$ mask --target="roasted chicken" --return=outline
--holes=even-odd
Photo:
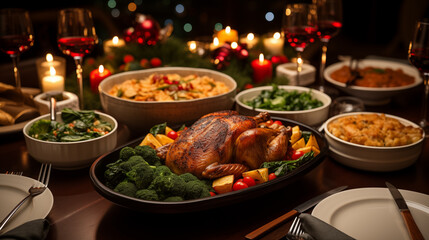
[[[269,113],[261,113],[254,117],[240,115],[234,111],[220,111],[203,116],[181,134],[173,143],[164,146],[158,149],[158,155],[165,160],[165,164],[174,172],[178,174],[189,172],[200,178],[206,178],[213,179],[232,174],[237,176],[250,169],[258,168],[264,161],[276,161],[284,159],[288,145],[290,133],[290,128],[283,127],[278,129],[262,128],[258,128],[258,124],[266,121],[270,119]]]

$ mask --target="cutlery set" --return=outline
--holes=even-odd
[[[313,198],[299,205],[292,210],[257,229],[250,233],[245,236],[245,238],[251,240],[258,239],[262,237],[281,224],[285,222],[291,218],[295,216],[295,218],[287,234],[281,239],[294,240],[302,239],[301,236],[303,236],[304,232],[301,227],[301,222],[299,216],[302,213],[308,210],[316,205],[321,201],[327,197],[334,194],[342,191],[347,188],[347,186],[343,186],[331,190]],[[409,209],[402,195],[395,186],[387,182],[386,181],[386,185],[390,192],[396,205],[397,205],[403,219],[411,240],[424,240],[424,238],[413,218]]]

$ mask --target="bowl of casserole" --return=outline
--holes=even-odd
[[[357,169],[380,172],[385,172],[399,170],[407,167],[413,164],[419,157],[422,151],[425,134],[421,127],[414,123],[405,119],[395,116],[383,113],[363,112],[356,112],[342,114],[332,117],[326,121],[324,128],[325,136],[329,144],[330,155],[337,161],[343,164]]]
[[[102,81],[99,86],[99,93],[102,106],[105,112],[116,118],[118,122],[127,125],[133,133],[143,133],[153,126],[168,121],[173,127],[193,122],[205,114],[221,110],[230,110],[233,106],[237,85],[234,79],[223,73],[208,69],[181,67],[163,67],[143,70],[131,71],[112,75]]]

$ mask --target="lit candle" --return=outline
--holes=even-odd
[[[219,39],[216,37],[214,37],[213,41],[210,45],[210,50],[212,50],[212,51],[216,49],[220,46]]]
[[[186,44],[188,44],[189,51],[193,53],[195,53],[197,50],[197,42],[195,41],[190,41]]]
[[[272,78],[272,63],[268,60],[264,59],[264,55],[262,53],[259,55],[259,59],[256,59],[251,62],[251,64],[253,71],[253,79],[255,83],[260,83],[266,80],[268,80]]]
[[[56,75],[56,71],[54,67],[51,66],[50,69],[50,75],[46,76],[43,77],[42,82],[42,86],[43,92],[54,91],[64,91],[64,77],[62,76]]]
[[[258,42],[259,40],[260,39],[253,34],[254,33],[250,33],[248,34],[244,37],[240,38],[240,42],[244,44],[247,44],[247,48],[250,49],[254,47]]]
[[[90,77],[90,81],[91,89],[94,93],[98,93],[98,87],[101,81],[112,74],[108,69],[105,69],[103,65],[100,65],[99,68],[92,71],[91,70]]]
[[[117,48],[125,46],[125,41],[122,39],[120,39],[116,36],[115,36],[111,39],[113,40],[108,40],[103,43],[103,47],[105,54],[109,54],[112,53],[112,48]]]
[[[220,44],[222,44],[226,42],[238,42],[238,34],[236,30],[230,28],[232,27],[228,26],[224,29],[223,29],[217,33],[217,37],[219,41]]]
[[[277,32],[273,34],[273,37],[269,38],[265,38],[263,41],[265,49],[273,55],[283,55],[283,52],[284,40],[281,36],[279,32]]]

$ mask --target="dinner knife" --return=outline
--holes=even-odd
[[[299,205],[292,210],[285,214],[277,218],[270,222],[255,230],[246,235],[245,238],[251,240],[257,239],[261,237],[267,233],[271,230],[287,220],[303,212],[304,212],[314,206],[322,200],[327,197],[333,194],[341,191],[347,188],[347,186],[342,186],[337,188],[336,188],[324,193],[309,200]]]
[[[416,240],[424,240],[423,236],[414,220],[408,207],[402,195],[397,188],[388,182],[386,182],[386,186],[387,186],[394,200],[400,211],[402,217],[405,223],[411,239]]]

